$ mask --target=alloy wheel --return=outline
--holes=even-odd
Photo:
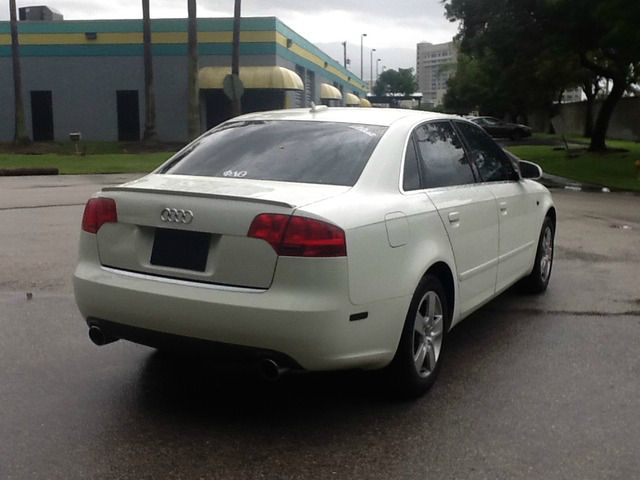
[[[553,256],[553,235],[551,227],[547,226],[545,229],[542,241],[542,253],[540,259],[540,269],[541,281],[546,282],[550,274]]]
[[[418,375],[424,378],[430,375],[436,367],[441,351],[443,336],[444,319],[442,303],[438,294],[433,291],[427,291],[419,302],[414,321],[413,338],[413,359],[415,368]]]

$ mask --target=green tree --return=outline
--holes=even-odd
[[[22,96],[22,80],[20,60],[18,30],[17,24],[16,5],[15,0],[10,0],[9,4],[10,10],[10,20],[11,42],[13,74],[14,92],[14,142],[17,144],[28,144],[30,141],[26,128],[25,121],[24,108]]]
[[[449,79],[447,91],[444,97],[444,106],[445,110],[452,113],[465,114],[474,110],[479,110],[483,113],[501,115],[509,108],[509,102],[506,96],[499,94],[500,86],[493,80],[498,72],[496,66],[487,58],[481,60],[460,52],[455,74]]]
[[[571,62],[563,50],[545,43],[545,18],[536,6],[541,2],[530,0],[504,0],[497,2],[493,0],[449,0],[445,7],[449,19],[461,21],[459,40],[462,61],[459,61],[455,77],[451,81],[454,90],[445,99],[447,108],[458,108],[462,105],[473,103],[484,112],[498,116],[525,117],[533,110],[543,108],[550,110],[553,103],[568,86],[577,84],[580,67],[576,60]]]
[[[380,74],[372,91],[378,96],[382,96],[392,94],[410,95],[416,91],[417,87],[415,76],[412,68],[405,69],[401,68],[398,70],[390,69],[386,70]]]
[[[597,76],[611,80],[611,88],[603,102],[593,125],[590,147],[593,151],[606,150],[606,135],[611,117],[618,102],[629,88],[640,79],[640,31],[637,25],[640,14],[640,3],[636,0],[557,0],[548,2],[549,10],[550,39],[573,55],[577,56],[582,66]]]
[[[604,150],[606,133],[611,116],[618,101],[640,73],[640,31],[636,26],[640,13],[640,2],[632,0],[446,0],[446,11],[450,20],[461,20],[460,39],[462,51],[476,60],[481,71],[493,75],[492,80],[499,88],[498,92],[508,100],[510,110],[523,114],[535,107],[550,105],[566,87],[581,85],[586,69],[591,76],[598,76],[612,80],[612,86],[595,120],[590,148],[596,150]]]

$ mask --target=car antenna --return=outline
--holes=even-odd
[[[328,110],[328,107],[325,105],[317,105],[313,102],[311,102],[311,109],[308,111],[311,113],[317,113],[319,112]]]

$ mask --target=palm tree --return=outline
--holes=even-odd
[[[199,92],[198,87],[198,56],[196,0],[188,0],[188,135],[190,140],[195,138],[199,135],[200,131]]]
[[[239,80],[240,34],[241,24],[240,26],[241,16],[241,0],[235,0],[234,9],[233,34],[232,41],[232,68],[231,72],[234,77]],[[236,95],[234,91],[234,97],[232,100],[232,116],[239,116],[242,112],[242,108],[241,97]]]
[[[151,45],[151,26],[149,0],[142,0],[143,18],[143,34],[144,56],[144,70],[145,92],[145,128],[143,136],[143,141],[147,142],[156,140],[157,135],[156,130],[156,110],[154,89],[153,68]]]
[[[9,4],[10,10],[10,19],[11,41],[13,69],[15,126],[14,141],[17,144],[28,144],[30,141],[26,128],[25,121],[24,108],[22,98],[22,81],[20,64],[18,32],[17,24],[16,5],[15,0],[10,0]]]

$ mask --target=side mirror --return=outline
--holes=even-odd
[[[519,165],[521,176],[522,178],[529,179],[537,180],[541,178],[543,174],[543,172],[540,166],[534,163],[522,160],[520,160]]]

